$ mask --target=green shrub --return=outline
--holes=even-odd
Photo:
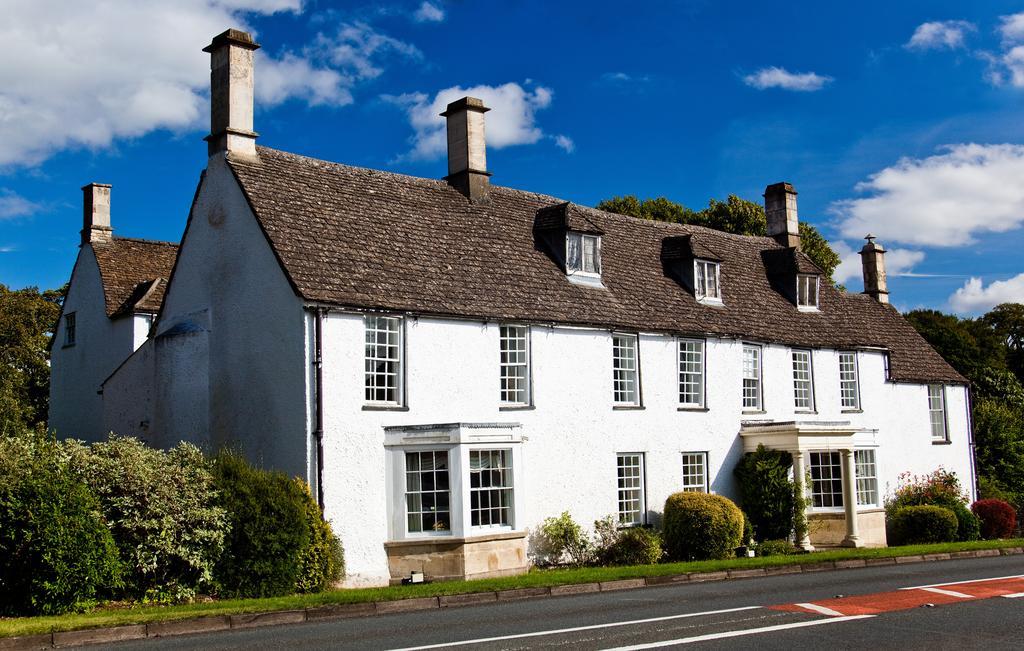
[[[789,540],[769,540],[759,543],[756,547],[756,552],[757,556],[772,556],[789,555],[797,553],[797,549]]]
[[[659,563],[664,553],[662,537],[658,532],[652,529],[641,527],[631,527],[623,529],[614,529],[614,536],[607,536],[603,537],[604,544],[598,543],[595,553],[595,561],[601,565],[613,566],[646,565]],[[596,529],[601,521],[597,521],[594,526]]]
[[[133,438],[112,437],[109,441],[94,444],[88,447],[72,442],[66,444],[73,472],[87,484],[97,496],[123,562],[125,596],[151,602],[172,602],[193,598],[198,590],[211,587],[214,565],[223,550],[228,523],[224,510],[217,505],[210,463],[195,446],[183,443],[170,451],[154,449]]]
[[[310,545],[311,536],[306,517],[307,493],[295,482],[282,473],[254,468],[236,453],[221,453],[214,459],[214,473],[220,504],[228,514],[231,526],[224,551],[215,567],[215,580],[223,597],[265,597],[291,594],[297,589],[303,557]]]
[[[957,532],[954,540],[959,541],[977,540],[980,536],[980,521],[967,507],[968,497],[962,489],[955,473],[939,468],[931,473],[921,476],[912,476],[908,473],[902,473],[899,477],[899,485],[894,494],[885,501],[887,520],[892,518],[896,511],[904,507],[925,505],[942,507],[952,511],[957,520]]]
[[[304,516],[311,543],[300,557],[299,575],[296,586],[297,592],[308,593],[321,592],[332,587],[343,575],[344,569],[343,551],[339,539],[335,536],[329,523],[323,519],[322,513],[305,482],[299,479],[294,480],[305,495],[305,503]]]
[[[794,483],[789,477],[793,462],[792,455],[787,451],[767,449],[760,444],[755,451],[745,454],[734,470],[738,483],[741,504],[753,527],[756,540],[787,539],[793,531],[795,510]]]
[[[591,562],[593,557],[593,545],[580,525],[574,521],[567,510],[559,516],[546,518],[533,536],[531,542],[540,565],[566,563],[572,566],[581,567]]]
[[[671,495],[666,502],[664,513],[664,533],[666,552],[671,560],[683,560],[725,559],[734,556],[736,546],[740,546],[743,529],[743,514],[733,502],[722,496],[690,492],[682,492]]]
[[[890,544],[901,545],[929,543],[954,542],[957,537],[957,519],[953,511],[944,507],[928,505],[900,507],[888,518],[887,525]]]
[[[102,519],[98,501],[87,486],[68,473],[66,459],[57,444],[38,435],[14,438],[0,437],[0,615],[52,615],[83,609],[118,584],[119,564],[116,545]]]

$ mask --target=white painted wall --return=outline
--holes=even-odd
[[[327,513],[344,543],[351,584],[386,581],[388,573],[383,544],[388,538],[388,500],[383,426],[457,422],[517,422],[522,424],[521,483],[516,489],[518,528],[532,528],[546,517],[568,510],[584,525],[617,510],[616,452],[645,452],[647,504],[655,521],[668,495],[680,489],[682,451],[707,451],[712,491],[735,497],[732,471],[743,450],[738,435],[743,420],[843,420],[861,428],[878,428],[880,492],[895,486],[897,474],[905,470],[923,474],[943,464],[971,485],[964,388],[947,387],[951,446],[931,444],[925,387],[885,383],[883,352],[859,352],[862,413],[842,413],[839,404],[838,354],[828,350],[813,351],[817,414],[794,414],[790,349],[782,346],[764,346],[764,414],[741,413],[742,341],[707,341],[707,411],[678,411],[676,339],[658,334],[639,337],[644,410],[612,410],[611,333],[604,331],[536,326],[531,329],[535,409],[508,411],[499,409],[499,337],[497,324],[420,318],[406,318],[407,411],[367,411],[363,409],[364,328],[362,316],[334,312],[324,320],[325,482]],[[401,495],[393,503],[401,509]]]
[[[150,319],[148,315],[125,316],[113,320],[107,317],[104,294],[98,265],[91,245],[81,247],[73,272],[51,355],[51,381],[48,426],[60,436],[93,441],[102,440],[109,432],[103,417],[103,399],[98,393],[102,383],[145,339]],[[76,314],[76,344],[65,347],[66,336],[64,314]]]
[[[310,448],[307,432],[307,402],[303,306],[282,272],[222,154],[210,159],[179,253],[179,260],[165,299],[163,313],[157,329],[158,402],[153,411],[160,431],[154,433],[165,446],[181,440],[193,440],[212,450],[225,445],[240,448],[255,464],[280,469],[291,475],[307,477]]]

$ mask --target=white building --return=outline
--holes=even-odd
[[[527,532],[545,518],[568,509],[581,524],[614,513],[624,525],[655,523],[667,495],[682,489],[734,494],[733,469],[743,453],[761,443],[795,452],[797,473],[810,472],[814,544],[884,545],[882,500],[903,470],[922,474],[943,465],[974,486],[966,383],[887,302],[883,248],[870,241],[863,250],[867,292],[858,296],[837,291],[799,249],[796,192],[786,183],[765,190],[770,237],[735,236],[699,227],[650,222],[581,207],[547,196],[491,185],[486,171],[483,103],[469,97],[448,106],[449,175],[441,182],[346,166],[256,146],[252,123],[253,43],[248,34],[229,29],[210,45],[213,87],[208,161],[152,335],[102,383],[102,407],[80,407],[107,428],[169,446],[184,438],[207,446],[236,445],[255,461],[309,479],[345,548],[350,584],[386,583],[419,568],[433,578],[522,572],[528,564]],[[54,414],[75,410],[55,391]],[[53,355],[56,374],[67,357],[61,348]]]

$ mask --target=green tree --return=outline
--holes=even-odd
[[[1010,494],[1018,507],[1024,506],[1024,410],[1005,401],[983,398],[975,401],[973,412],[976,458],[979,475],[993,483],[997,488]]]
[[[10,434],[20,426],[37,427],[46,421],[49,389],[49,366],[48,361],[50,340],[60,312],[65,289],[40,291],[34,287],[13,291],[0,283],[0,435]]]
[[[1006,370],[1006,345],[997,334],[981,320],[961,319],[954,315],[945,314],[935,310],[921,309],[909,312],[904,316],[930,344],[960,373],[972,381],[981,378],[986,369]]]
[[[995,334],[1004,340],[1006,347],[1006,362],[1009,369],[1014,372],[1020,381],[1024,383],[1024,304],[1018,303],[1004,303],[997,306],[981,318],[982,322],[992,328]]]
[[[767,231],[767,219],[762,205],[730,194],[725,201],[711,199],[707,207],[699,211],[695,211],[683,205],[663,197],[639,200],[634,194],[603,200],[596,205],[598,209],[650,220],[697,225],[740,235],[765,236]],[[812,225],[800,222],[801,248],[815,264],[821,268],[830,280],[841,259],[817,229]]]

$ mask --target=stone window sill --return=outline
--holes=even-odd
[[[402,405],[362,405],[362,411],[388,411],[405,412],[409,411],[409,407]]]
[[[644,410],[646,406],[640,405],[613,405],[612,409],[616,411]]]
[[[499,407],[499,411],[527,411],[534,410],[537,408],[533,405],[505,405]]]
[[[953,443],[949,440],[946,440],[942,441],[932,441],[932,445],[950,445]]]
[[[682,406],[677,408],[677,411],[683,412],[687,411],[692,412],[708,412],[709,408],[705,407],[695,406]]]

